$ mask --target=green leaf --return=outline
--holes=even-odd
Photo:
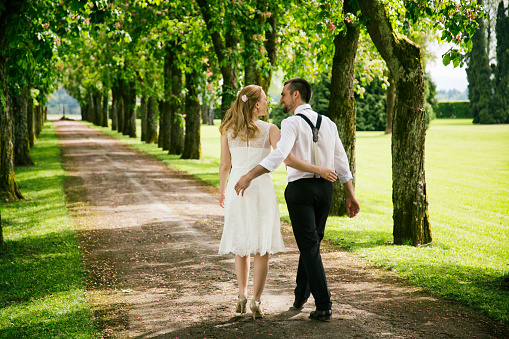
[[[453,64],[455,68],[459,66],[460,62],[460,60],[457,56],[453,61]]]
[[[451,60],[450,56],[451,55],[447,54],[443,56],[443,65],[445,66],[449,65],[449,64]]]

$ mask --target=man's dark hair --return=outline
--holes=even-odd
[[[284,84],[285,87],[287,84],[290,84],[289,88],[290,94],[292,94],[296,91],[299,91],[300,95],[302,99],[305,103],[309,103],[310,100],[312,95],[312,90],[310,85],[305,79],[299,78],[296,78],[288,80]]]

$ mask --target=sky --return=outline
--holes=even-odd
[[[427,47],[434,53],[436,57],[435,61],[429,62],[426,69],[430,74],[433,81],[437,87],[437,91],[455,89],[461,92],[465,91],[468,84],[466,74],[466,65],[461,68],[459,66],[455,69],[451,62],[447,67],[443,65],[441,56],[449,49],[448,44],[441,44],[431,43]]]

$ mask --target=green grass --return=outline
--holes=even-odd
[[[395,271],[419,285],[427,288],[436,294],[465,303],[479,309],[504,322],[509,324],[509,292],[500,288],[501,279],[509,275],[509,147],[509,125],[483,126],[473,125],[470,120],[434,120],[427,133],[426,152],[426,177],[430,217],[434,243],[430,247],[395,246],[387,244],[392,240],[392,219],[390,137],[376,132],[358,132],[357,145],[357,194],[363,210],[360,216],[352,220],[341,218],[331,218],[326,236],[354,253]]]
[[[509,323],[509,292],[500,288],[501,279],[509,275],[509,155],[509,125],[495,125],[485,126],[473,125],[470,120],[433,120],[427,133],[426,150],[426,178],[433,243],[430,247],[392,246],[392,213],[391,136],[378,132],[358,132],[356,148],[357,165],[356,194],[361,206],[361,212],[356,218],[332,217],[328,219],[326,238],[333,241],[357,255],[397,272],[417,285],[427,288],[436,295],[460,301],[483,311],[502,322]],[[217,187],[220,152],[218,125],[218,120],[215,126],[202,125],[202,160],[182,160],[177,156],[167,154],[155,146],[142,143],[137,139],[130,139],[106,128],[95,128],[123,140],[139,150],[152,154],[170,166],[193,175]],[[283,195],[286,184],[286,171],[282,165],[272,176],[279,201],[282,220],[289,221]]]
[[[92,314],[85,300],[83,270],[81,266],[81,257],[67,208],[63,188],[65,173],[58,158],[60,153],[53,125],[47,122],[31,153],[37,167],[16,168],[16,178],[23,194],[27,200],[13,203],[2,203],[2,222],[6,247],[0,250],[0,338],[92,338],[95,334],[92,319]]]

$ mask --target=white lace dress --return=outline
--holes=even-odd
[[[245,190],[244,195],[237,195],[234,188],[240,177],[256,166],[264,158],[269,154],[271,149],[269,135],[270,124],[261,120],[256,122],[260,130],[256,138],[247,142],[238,138],[232,139],[229,133],[228,142],[231,155],[232,166],[225,192],[225,208],[224,227],[219,249],[219,254],[231,253],[242,256],[259,253],[260,255],[271,254],[285,251],[280,229],[280,218],[278,204],[270,174],[264,174],[253,180],[250,186]]]

